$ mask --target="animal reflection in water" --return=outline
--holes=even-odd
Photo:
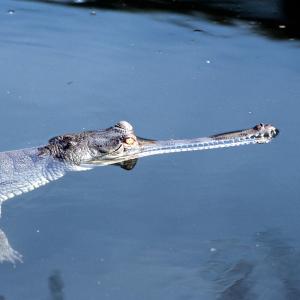
[[[279,230],[273,229],[256,233],[254,237],[243,242],[234,240],[226,241],[219,240],[212,243],[216,249],[205,263],[205,267],[201,273],[212,284],[215,295],[214,299],[221,300],[239,300],[243,299],[248,300],[256,299],[267,300],[300,300],[300,251],[290,245],[288,241]]]
[[[266,124],[260,124],[248,129],[222,133],[210,136],[191,139],[171,140],[156,140],[140,138],[135,135],[132,125],[125,121],[120,121],[115,125],[106,129],[102,130],[87,131],[57,136],[49,140],[48,144],[38,147],[4,152],[0,152],[0,210],[2,202],[13,197],[32,190],[46,184],[63,176],[69,171],[75,171],[88,170],[96,166],[118,165],[125,169],[129,170],[134,167],[138,158],[154,155],[178,152],[213,149],[253,144],[261,144],[269,142],[280,133],[274,126]],[[2,240],[5,245],[6,253],[9,245],[3,235]],[[12,250],[11,257],[18,257]],[[5,259],[6,255],[1,257],[0,252],[0,261]]]
[[[198,241],[200,240],[187,241],[189,246],[180,251],[180,247],[175,251],[170,252],[169,243],[166,247],[164,241],[160,251],[150,248],[142,258],[142,263],[138,260],[138,267],[142,267],[144,272],[150,269],[152,276],[156,270],[163,279],[163,287],[159,286],[161,290],[176,291],[177,299],[238,300],[300,300],[300,252],[291,245],[292,241],[288,240],[280,231],[275,229],[262,232],[258,232],[249,237],[245,237],[241,240],[232,239],[228,240]],[[60,271],[54,271],[48,278],[48,284],[51,300],[63,300],[65,285]],[[6,299],[3,295],[0,299]],[[147,265],[151,263],[151,268]],[[73,286],[76,282],[71,282]]]

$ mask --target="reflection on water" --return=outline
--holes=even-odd
[[[54,272],[49,276],[48,280],[48,284],[51,297],[49,298],[52,300],[63,300],[64,298],[64,283],[61,276],[60,272],[57,269],[56,271],[52,271]]]
[[[242,260],[236,263],[233,267],[228,270],[226,270],[226,274],[220,274],[220,278],[216,280],[217,285],[223,286],[223,290],[219,291],[219,296],[218,294],[217,299],[223,300],[236,299],[255,299],[256,295],[251,291],[251,287],[249,286],[248,281],[254,266],[250,263],[246,261]]]
[[[236,0],[179,0],[175,1],[167,0],[147,0],[143,1],[135,0],[122,0],[124,1],[113,0],[34,0],[37,1],[51,3],[72,5],[80,7],[93,7],[135,11],[139,10],[146,11],[165,11],[181,13],[193,15],[197,18],[197,13],[202,13],[201,18],[205,16],[210,20],[224,24],[233,25],[236,20],[243,20],[250,21],[253,29],[265,35],[275,38],[300,38],[300,18],[297,0],[254,0],[250,1]],[[97,14],[93,10],[90,14]]]
[[[292,247],[279,230],[268,230],[268,231],[257,233],[252,237],[249,238],[247,243],[241,241],[231,240],[226,240],[210,241],[198,249],[200,254],[207,246],[211,247],[209,255],[205,254],[201,257],[201,265],[190,265],[190,271],[187,265],[170,266],[173,279],[166,284],[183,285],[191,289],[183,297],[194,299],[194,296],[201,294],[206,295],[206,299],[229,300],[249,300],[254,299],[269,300],[285,299],[292,300],[296,300],[300,299],[300,253]],[[48,284],[51,300],[63,300],[65,286],[60,271],[54,270],[48,279]],[[3,239],[1,239],[0,255],[10,261],[20,260],[20,256],[12,249],[13,254],[6,254],[12,250],[7,250],[3,253]],[[162,266],[166,266],[170,260],[167,253],[166,255],[161,254],[160,257],[165,260],[159,262]],[[153,261],[147,261],[145,258],[151,256],[148,254],[143,260],[144,264],[150,263],[153,268]],[[5,239],[4,244],[6,248],[9,243]],[[184,259],[187,261],[190,259],[187,255]],[[198,289],[202,287],[201,293]],[[175,275],[180,271],[179,276]],[[2,295],[0,299],[5,299]]]
[[[205,272],[205,278],[214,282],[217,299],[221,300],[240,299],[300,299],[300,253],[290,246],[282,234],[277,230],[269,230],[269,231],[257,233],[249,245],[242,244],[238,242],[231,241],[230,245],[225,241],[220,241],[215,244],[218,250],[212,254],[206,265]],[[224,247],[227,243],[228,247]]]
[[[64,300],[64,283],[61,276],[60,272],[57,270],[56,270],[52,272],[48,279],[48,285],[50,297],[49,299],[52,300]],[[0,295],[0,300],[5,300],[6,298],[2,295]]]
[[[116,165],[122,168],[122,169],[130,171],[131,170],[136,166],[138,159],[131,159],[133,160],[129,160],[121,162],[117,164]]]

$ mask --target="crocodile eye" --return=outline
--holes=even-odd
[[[131,137],[127,137],[126,139],[125,137],[125,143],[129,145],[133,145],[135,143],[135,139]]]

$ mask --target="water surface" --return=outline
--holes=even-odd
[[[224,131],[246,128],[261,122],[269,122],[281,128],[281,135],[272,144],[143,158],[132,171],[127,172],[117,167],[105,167],[86,172],[71,173],[56,182],[8,201],[3,204],[0,225],[13,248],[23,255],[23,263],[1,263],[0,268],[0,295],[5,299],[226,299],[300,299],[299,185],[300,173],[298,128],[299,120],[300,72],[299,42],[290,36],[280,39],[260,31],[248,20],[233,20],[229,24],[208,19],[207,14],[182,14],[173,11],[123,10],[106,10],[99,7],[58,5],[35,2],[2,0],[1,4],[0,33],[1,72],[0,91],[0,151],[41,145],[56,134],[107,127],[124,118],[133,124],[138,135],[150,138],[179,138],[203,136]]]

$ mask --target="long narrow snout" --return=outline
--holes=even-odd
[[[141,138],[137,137],[137,146],[122,153],[110,159],[101,159],[91,162],[92,164],[103,165],[116,164],[125,161],[153,155],[172,153],[180,152],[195,151],[241,146],[244,145],[268,143],[279,134],[279,130],[273,126],[268,124],[260,124],[249,129],[227,132],[210,136],[191,139],[165,140],[156,140]]]
[[[268,143],[279,134],[279,130],[273,126],[268,124],[260,124],[248,129],[224,133],[206,137],[196,138],[192,139],[172,140],[161,141],[142,139],[144,138],[138,138],[138,140],[140,147],[137,157],[143,157],[152,155],[190,151],[196,151],[229,147],[234,147],[243,145]]]

